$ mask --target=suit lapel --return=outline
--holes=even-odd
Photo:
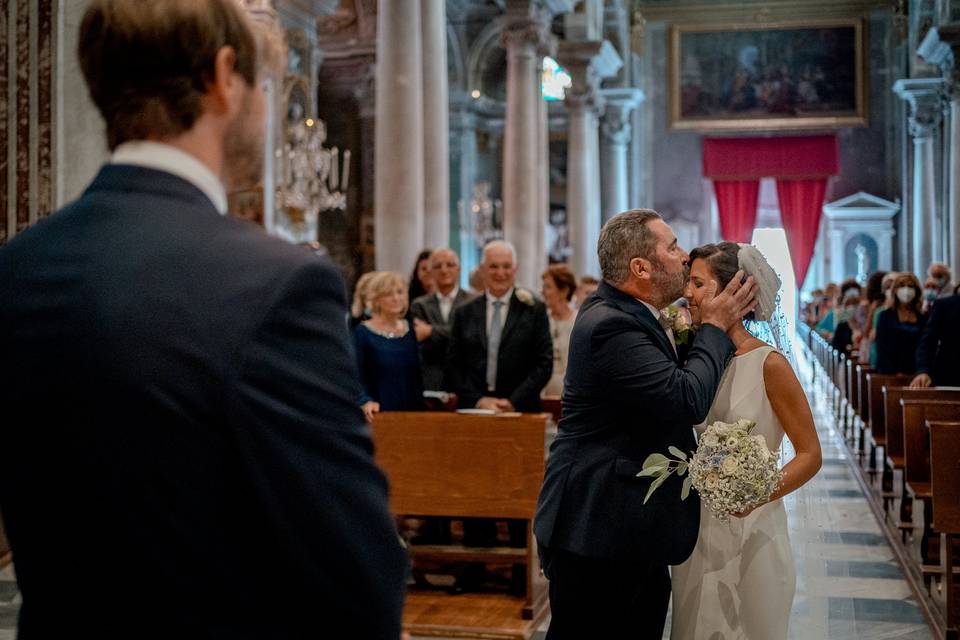
[[[443,324],[442,312],[436,294],[431,294],[429,299],[427,308],[428,314],[428,318],[431,324]]]
[[[501,347],[509,337],[514,328],[520,320],[520,316],[523,312],[524,303],[520,302],[516,295],[516,289],[511,297],[506,320],[501,336]]]
[[[482,337],[482,343],[483,351],[486,352],[488,345],[488,338],[486,322],[486,313],[487,299],[485,294],[482,294],[476,302],[476,308],[478,312],[475,319],[480,325],[480,329],[479,333]]]
[[[650,333],[663,351],[675,362],[679,362],[677,353],[672,346],[664,328],[660,325],[659,321],[642,302],[606,283],[602,282],[598,291],[600,295],[623,311],[631,314],[647,327]]]

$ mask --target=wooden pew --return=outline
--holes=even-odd
[[[960,400],[960,389],[936,387],[914,389],[906,387],[884,386],[885,406],[885,420],[887,440],[887,461],[891,468],[903,470],[905,466],[905,442],[902,404],[902,399],[931,400],[935,399],[948,400]],[[901,480],[900,527],[902,534],[902,540],[906,540],[907,532],[913,529],[912,518],[912,499],[906,488],[906,474],[902,473]]]
[[[933,502],[933,528],[941,533],[943,553],[941,555],[945,589],[946,614],[945,620],[948,638],[960,638],[960,569],[955,562],[955,545],[960,539],[960,422],[928,422],[931,444],[931,471]]]
[[[532,529],[532,522],[544,473],[547,414],[505,414],[493,416],[424,412],[383,412],[376,415],[372,426],[377,462],[389,478],[391,493],[391,510],[398,515],[465,517],[527,520],[527,546],[519,549],[508,547],[477,548],[454,545],[426,545],[409,547],[414,558],[526,565],[527,571],[526,597],[516,610],[517,617],[535,622],[542,619],[548,611],[546,581],[541,575]],[[413,635],[438,635],[436,625],[421,626],[404,623]],[[456,636],[477,631],[454,625],[440,630],[440,635]],[[446,596],[451,604],[464,602],[459,596]]]
[[[876,471],[877,465],[877,448],[882,447],[885,454],[881,484],[881,491],[884,496],[884,509],[887,510],[889,502],[892,497],[893,486],[892,468],[886,464],[886,454],[887,440],[885,418],[885,398],[883,388],[888,385],[897,387],[906,386],[911,380],[911,376],[900,374],[881,374],[874,372],[867,372],[867,403],[869,407],[869,424],[871,441],[870,468]]]
[[[558,425],[561,417],[561,397],[558,395],[546,395],[541,397],[541,404],[543,411],[551,414],[553,418],[554,424]]]
[[[855,407],[855,413],[859,417],[858,430],[859,439],[858,450],[859,462],[863,463],[866,453],[866,446],[867,428],[869,420],[869,405],[867,391],[867,375],[874,370],[865,362],[858,362],[855,368],[856,402]],[[875,463],[870,473],[876,473]]]
[[[935,534],[932,524],[933,507],[932,502],[930,455],[931,451],[929,433],[926,427],[927,420],[960,420],[960,389],[955,392],[945,391],[929,398],[919,399],[903,398],[901,402],[903,414],[904,436],[904,480],[907,491],[914,500],[921,500],[924,505],[924,518],[921,545],[922,573],[926,577],[939,573],[940,563],[939,553],[940,549],[939,535]]]

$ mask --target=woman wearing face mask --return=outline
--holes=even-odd
[[[877,320],[876,333],[877,358],[876,363],[877,372],[883,374],[913,374],[916,369],[915,355],[921,332],[925,323],[925,317],[922,312],[922,292],[919,281],[913,274],[903,273],[894,280],[891,286],[893,297],[892,307],[881,312]]]

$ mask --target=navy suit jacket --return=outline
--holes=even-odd
[[[265,235],[260,227],[221,215],[195,186],[169,173],[127,165],[107,165],[78,200],[14,238],[0,253],[0,402],[17,418],[0,422],[0,501],[22,594],[20,639],[68,637],[84,619],[100,638],[306,638],[329,634],[342,625],[358,638],[399,638],[406,563],[387,507],[387,481],[373,462],[371,438],[355,400],[359,394],[357,371],[345,324],[346,306],[343,282],[327,259]]]
[[[473,408],[483,395],[509,399],[516,410],[522,412],[537,412],[541,411],[540,394],[551,377],[553,365],[553,351],[546,308],[541,301],[533,299],[529,305],[518,298],[515,289],[502,331],[498,355],[496,387],[493,392],[488,392],[486,381],[488,339],[486,329],[487,299],[485,293],[454,309],[444,380],[444,390],[458,393],[458,405],[462,408]]]
[[[960,386],[960,294],[937,300],[932,307],[918,345],[916,355],[917,373],[925,373],[931,376],[934,386]]]
[[[673,477],[657,490],[646,505],[642,503],[652,478],[635,477],[650,453],[667,453],[671,444],[687,452],[695,449],[693,426],[704,420],[713,400],[728,359],[734,354],[734,345],[723,331],[712,325],[701,326],[688,352],[686,363],[680,363],[660,323],[642,303],[605,282],[580,308],[571,336],[558,434],[550,450],[533,529],[540,545],[589,557],[676,565],[687,558],[695,546],[699,525],[699,500],[695,492],[680,501],[681,479]]]

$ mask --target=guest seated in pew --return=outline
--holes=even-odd
[[[916,367],[917,375],[911,383],[910,387],[945,386],[960,386],[960,295],[953,296],[937,300],[933,306],[916,351]]]
[[[845,353],[848,347],[855,347],[860,336],[859,325],[855,317],[856,312],[860,305],[860,297],[855,296],[850,296],[845,299],[837,317],[837,325],[831,340],[831,345],[841,353]],[[855,331],[854,327],[858,327]]]
[[[880,313],[877,321],[876,336],[877,358],[876,371],[882,374],[913,374],[916,370],[916,351],[925,322],[925,316],[921,313],[922,293],[919,281],[912,273],[901,273],[894,280],[891,286],[893,294],[893,306]]]
[[[407,284],[403,276],[394,272],[379,272],[371,278],[367,286],[367,294],[371,304],[371,319],[361,323],[354,331],[354,344],[362,386],[361,406],[368,423],[378,411],[417,411],[425,409],[417,342],[423,339],[406,318],[408,303]]]
[[[867,281],[860,307],[864,309],[864,320],[862,324],[860,341],[858,345],[861,360],[869,364],[875,362],[874,334],[875,319],[878,314],[877,310],[882,308],[886,301],[886,297],[883,285],[887,271],[878,271],[871,274]]]

